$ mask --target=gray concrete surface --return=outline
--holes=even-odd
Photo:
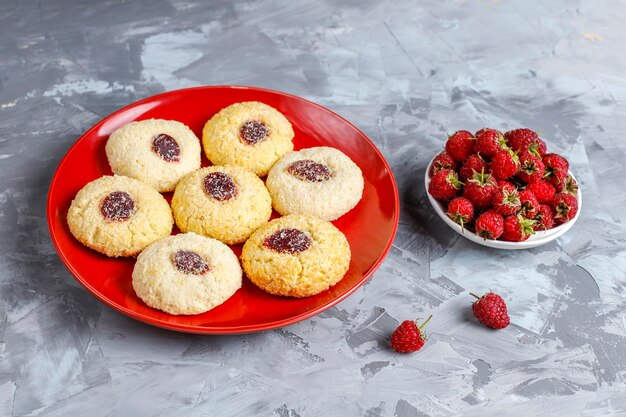
[[[621,1],[404,1],[175,1],[1,1],[0,11],[0,416],[237,416],[250,415],[303,416],[626,416],[626,302],[625,213],[626,109],[626,6]],[[402,200],[401,224],[394,246],[381,268],[363,288],[331,310],[285,329],[243,336],[207,337],[173,333],[143,325],[113,311],[92,298],[60,263],[49,240],[44,213],[48,184],[60,159],[75,140],[94,123],[125,104],[162,91],[207,84],[243,84],[282,90],[318,102],[352,121],[374,140],[394,169]],[[506,129],[525,126],[539,130],[555,149],[566,154],[582,184],[585,207],[578,224],[563,237],[545,247],[517,252],[489,250],[458,237],[429,208],[422,184],[426,163],[441,146],[447,132],[486,126]],[[483,291],[492,288],[508,299],[513,325],[494,333],[475,324],[470,317],[467,290]],[[426,347],[415,355],[392,353],[385,340],[400,320],[433,314]]]

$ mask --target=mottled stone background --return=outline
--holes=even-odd
[[[303,416],[626,416],[626,257],[623,188],[626,156],[626,5],[620,1],[495,1],[388,0],[204,2],[166,0],[120,1],[3,0],[0,9],[0,416],[237,416],[250,415]],[[401,225],[391,253],[373,278],[346,301],[318,316],[280,330],[243,336],[207,337],[174,333],[138,323],[109,309],[89,295],[62,266],[50,242],[44,214],[48,182],[66,150],[90,125],[126,104],[162,91],[207,84],[245,84],[281,90],[318,102],[352,121],[373,139],[392,165],[402,197]],[[539,130],[555,149],[566,154],[583,187],[584,209],[577,225],[561,239],[535,250],[511,252],[490,250],[459,238],[429,208],[422,184],[425,166],[450,132],[461,128],[476,130],[485,125],[503,129],[526,126]],[[508,299],[513,326],[495,333],[475,324],[470,315],[468,290],[483,291],[492,288]],[[426,346],[416,355],[391,353],[386,339],[400,320],[433,314]]]

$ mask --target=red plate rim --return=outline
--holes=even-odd
[[[275,329],[296,323],[316,315],[332,307],[347,298],[363,285],[379,267],[393,244],[399,223],[400,209],[399,195],[396,182],[391,168],[383,155],[371,139],[353,124],[338,114],[323,106],[295,95],[274,90],[249,86],[227,85],[215,85],[211,86],[199,86],[169,91],[145,98],[127,105],[103,118],[84,133],[66,152],[56,169],[49,186],[46,206],[48,229],[52,242],[58,255],[66,267],[74,277],[78,281],[96,298],[113,309],[137,320],[158,327],[176,331],[200,334],[241,334]],[[247,89],[279,95],[306,102],[340,119],[353,128],[370,144],[372,149],[378,156],[389,173],[394,199],[393,228],[387,244],[369,270],[364,273],[360,280],[343,294],[309,311],[288,318],[267,323],[237,326],[218,326],[204,327],[180,324],[172,325],[166,322],[146,316],[136,311],[117,304],[93,288],[74,268],[63,252],[58,242],[55,231],[52,225],[54,215],[51,207],[52,191],[59,178],[58,173],[75,147],[83,140],[108,120],[118,114],[159,98],[192,90],[207,90],[224,88]]]

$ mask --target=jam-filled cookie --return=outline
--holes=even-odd
[[[117,129],[110,135],[106,144],[106,154],[112,170],[115,174],[127,176],[149,184],[161,192],[173,191],[180,179],[189,173],[199,168],[201,163],[201,149],[199,140],[189,127],[177,121],[156,119],[151,119],[129,123]]]
[[[253,172],[242,168],[231,166],[210,166],[196,171],[183,178],[177,186],[172,199],[172,208],[177,226],[184,232],[192,232],[217,239],[228,244],[240,243],[246,240],[254,230],[268,221],[271,215],[271,198],[264,184]]]
[[[244,245],[241,258],[244,270],[252,282],[260,288],[271,294],[296,297],[306,297],[320,293],[339,282],[349,268],[351,253],[349,244],[342,232],[329,222],[314,217],[302,215],[289,215],[274,220],[257,229]]]
[[[296,213],[316,216],[326,220],[334,220],[340,217],[355,207],[362,197],[364,182],[361,170],[350,158],[337,149],[326,147],[316,147],[288,153],[275,164],[267,176],[266,184],[271,196],[274,209],[279,213],[284,215]]]
[[[229,247],[217,240],[190,233],[166,237],[148,246],[138,257],[132,275],[132,284],[136,293],[147,305],[174,315],[189,315],[203,313],[221,304],[229,298],[242,286],[242,271],[237,257]]]
[[[293,142],[294,132],[292,126],[282,113],[270,106],[259,102],[241,102],[226,107],[213,116],[204,126],[202,140],[207,158],[215,165],[233,165],[243,167],[252,171],[259,176],[265,176],[276,161],[282,156],[293,149]]]
[[[160,193],[148,185],[137,180],[122,176],[105,176],[89,183],[80,190],[72,202],[67,215],[67,220],[71,233],[83,244],[110,257],[134,256],[150,244],[171,233],[173,222],[172,212],[167,202]]]

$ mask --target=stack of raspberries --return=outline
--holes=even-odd
[[[444,151],[435,157],[429,174],[430,180],[428,191],[433,197],[447,206],[446,213],[454,222],[486,239],[498,239],[516,242],[527,240],[534,232],[547,230],[573,219],[578,209],[577,195],[578,185],[569,173],[569,163],[562,155],[547,152],[546,143],[532,130],[525,128],[512,130],[503,134],[495,129],[484,128],[474,134],[464,130],[458,131],[448,137]]]

